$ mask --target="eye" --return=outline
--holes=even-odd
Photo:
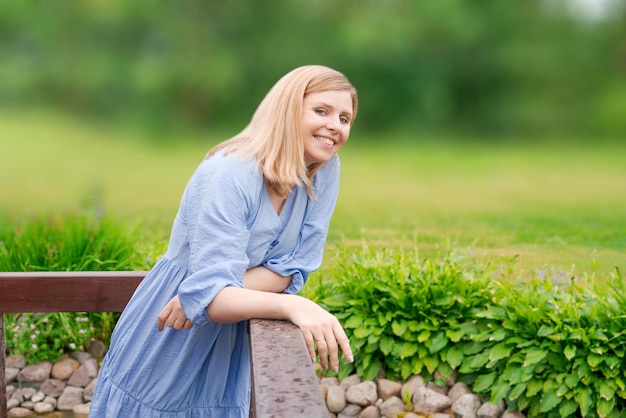
[[[323,108],[317,108],[314,110],[317,114],[322,115],[326,115],[327,113],[325,109]]]
[[[348,124],[349,123],[349,119],[348,118],[344,116],[340,116],[340,122],[344,124]]]

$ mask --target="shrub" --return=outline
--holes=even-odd
[[[0,271],[9,272],[44,271],[111,271],[140,270],[148,268],[154,259],[150,257],[141,258],[136,249],[135,229],[116,219],[99,216],[94,212],[81,213],[47,217],[15,219],[0,213]],[[5,314],[6,349],[13,354],[23,354],[30,364],[43,360],[54,361],[67,351],[87,349],[93,339],[99,339],[107,343],[119,314],[107,312],[94,313]]]
[[[626,287],[618,269],[608,280],[572,279],[565,282],[548,277],[535,277],[530,282],[498,277],[496,266],[451,252],[438,258],[420,260],[416,253],[385,251],[377,253],[366,248],[352,253],[343,249],[335,269],[323,272],[306,287],[307,295],[335,314],[343,324],[355,354],[355,364],[342,363],[340,378],[354,372],[366,379],[373,379],[383,368],[388,377],[405,379],[413,374],[420,374],[427,380],[449,377],[456,372],[456,379],[472,385],[472,390],[487,397],[494,403],[505,400],[510,409],[520,409],[535,417],[618,417],[626,406],[626,370],[624,356],[626,344]]]

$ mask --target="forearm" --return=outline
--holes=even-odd
[[[256,318],[273,319],[289,319],[289,315],[290,309],[287,307],[293,298],[298,298],[299,296],[280,294],[243,288],[233,287],[226,287],[220,291],[207,308],[207,312],[211,320],[215,322],[230,323]]]
[[[282,276],[262,266],[261,266],[250,269],[244,273],[243,284],[246,289],[257,290],[267,292],[281,293],[288,287],[291,282],[292,278],[291,276]]]

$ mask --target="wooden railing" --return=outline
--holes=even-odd
[[[250,332],[252,391],[250,417],[256,418],[275,417],[328,417],[328,413],[301,331],[288,321],[264,320],[256,319],[250,321]],[[0,273],[0,418],[8,418],[5,370],[5,354],[4,313],[71,312],[121,312],[138,285],[145,276],[146,272],[39,272],[35,273]]]

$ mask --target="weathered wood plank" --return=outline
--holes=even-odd
[[[309,418],[328,417],[328,412],[302,334],[291,322],[255,319],[250,321],[250,336],[252,381],[251,418],[280,417],[305,417]],[[118,312],[122,310],[147,272],[32,272],[26,273],[0,273],[0,418],[7,418],[7,408],[5,373],[5,347],[3,313],[48,312]]]
[[[274,320],[263,320],[255,319],[250,321],[250,334],[251,362],[253,381],[251,405],[251,417],[255,418],[268,417],[286,417],[327,418],[329,414],[302,333],[299,328],[290,322]]]
[[[145,276],[147,272],[40,272],[18,273],[0,273],[0,313],[51,312],[121,312],[125,307],[137,286]]]

